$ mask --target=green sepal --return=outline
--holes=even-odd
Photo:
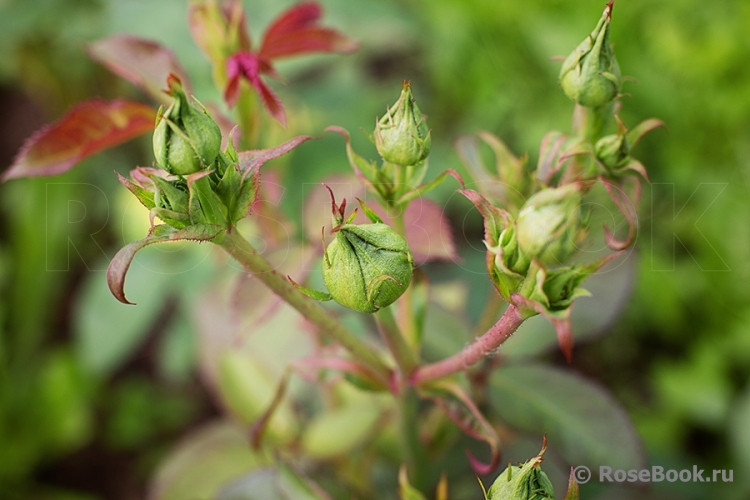
[[[156,206],[154,193],[144,188],[119,174],[120,173],[115,172],[120,182],[133,194],[134,194],[141,204],[145,207],[150,210]]]
[[[447,169],[430,182],[421,185],[416,188],[409,191],[402,195],[395,203],[398,206],[405,206],[412,201],[435,189],[439,186],[450,176],[457,180],[460,184],[462,188],[465,188],[465,184],[459,173],[452,169]]]
[[[174,183],[156,175],[149,175],[150,179],[155,183],[159,192],[159,196],[165,197],[168,204],[168,206],[161,205],[164,208],[169,208],[173,211],[187,213],[188,211],[188,194],[174,185]]]
[[[384,223],[382,219],[359,198],[357,198],[357,202],[358,201],[365,214],[372,223]],[[346,222],[349,223],[349,221]]]
[[[329,293],[312,289],[299,284],[293,280],[289,275],[287,278],[297,290],[309,297],[315,300],[322,301],[328,301],[332,300],[332,296]]]
[[[419,491],[409,484],[406,467],[402,465],[399,472],[399,492],[400,500],[426,500],[425,496]]]
[[[150,212],[151,219],[158,218],[170,226],[177,229],[182,229],[192,224],[189,217],[186,213],[170,210],[163,208],[155,207]]]
[[[186,177],[190,194],[189,209],[190,219],[195,223],[201,223],[216,224],[228,229],[227,209],[212,187],[211,182],[209,178],[210,172],[205,171],[191,174]]]
[[[564,500],[579,500],[580,492],[579,485],[575,478],[574,470],[571,466],[570,476],[569,477],[568,489]]]

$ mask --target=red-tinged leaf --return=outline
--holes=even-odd
[[[316,139],[316,137],[310,136],[297,136],[273,148],[258,150],[249,150],[238,153],[240,170],[245,171],[245,175],[249,175],[253,170],[258,168],[268,161],[279,157],[291,151],[301,144],[309,140]]]
[[[623,250],[631,246],[635,241],[637,234],[637,215],[634,203],[638,202],[640,198],[641,186],[639,179],[635,178],[636,182],[635,199],[633,203],[623,189],[623,183],[614,184],[608,179],[601,177],[599,179],[613,202],[624,217],[628,225],[628,235],[625,240],[621,240],[616,237],[613,232],[608,226],[604,225],[605,235],[605,242],[610,249],[617,251]]]
[[[519,310],[534,311],[543,316],[551,322],[555,330],[559,345],[568,363],[572,363],[573,347],[574,342],[570,315],[572,311],[572,306],[565,311],[564,315],[559,314],[555,316],[550,315],[548,310],[540,303],[517,294],[511,295],[511,301]],[[528,312],[525,314],[532,314]]]
[[[501,232],[510,224],[510,217],[508,213],[492,204],[485,197],[473,190],[464,189],[457,191],[471,201],[480,212],[484,220],[485,236],[485,240],[492,245],[497,245]]]
[[[322,15],[322,8],[315,1],[296,5],[280,15],[267,30],[264,36],[260,52],[261,56],[266,59],[270,59],[314,52],[337,52],[342,53],[354,51],[359,47],[357,43],[334,30],[317,26],[316,23]]]
[[[372,374],[367,368],[351,360],[335,357],[328,357],[317,356],[293,362],[291,366],[302,378],[312,383],[316,383],[320,381],[320,372],[324,370],[333,370],[343,373],[346,378],[355,385],[366,390],[383,391],[389,389],[378,378],[376,374]]]
[[[96,99],[80,103],[58,121],[38,131],[26,141],[13,163],[0,179],[4,181],[12,178],[46,176],[58,175],[67,171],[84,159],[103,150],[127,141],[152,130],[154,126],[155,109],[143,104],[124,100],[106,101]]]
[[[575,468],[571,467],[568,485],[568,489],[564,500],[579,500],[580,490],[578,482],[576,481],[574,469]]]
[[[127,272],[136,253],[143,248],[149,245],[162,242],[183,240],[206,241],[213,239],[221,232],[222,228],[216,225],[194,225],[178,230],[166,225],[159,225],[153,227],[147,237],[127,245],[118,252],[110,263],[107,272],[107,280],[111,293],[121,302],[127,304],[133,304],[126,299],[124,292],[124,283]]]
[[[631,149],[641,140],[641,138],[651,131],[661,127],[666,129],[666,125],[660,120],[654,118],[650,118],[642,122],[627,133],[627,138],[630,145]]]
[[[306,28],[290,34],[272,42],[265,44],[261,50],[261,55],[268,60],[297,55],[323,52],[330,53],[350,53],[356,51],[360,45],[355,41],[332,29],[322,28]]]
[[[466,454],[473,469],[479,474],[483,475],[488,474],[497,467],[500,457],[499,447],[500,439],[495,431],[470,397],[460,385],[454,381],[445,380],[430,384],[429,388],[425,390],[425,395],[431,399],[445,412],[449,419],[461,429],[467,436],[488,443],[491,453],[491,460],[487,464],[480,461],[467,449]]]
[[[537,175],[544,183],[549,183],[555,175],[559,171],[562,164],[560,156],[562,148],[568,139],[567,135],[558,131],[551,131],[542,139],[537,167]]]
[[[89,55],[116,74],[138,86],[155,99],[162,102],[169,103],[169,99],[162,91],[165,87],[169,75],[173,74],[179,77],[186,89],[190,88],[187,74],[176,58],[173,52],[156,42],[142,39],[128,35],[116,35],[95,42],[88,47]]]
[[[422,198],[418,198],[408,206],[404,215],[404,220],[406,231],[406,238],[417,266],[434,260],[450,260],[457,261],[459,257],[456,250],[451,229],[442,207],[431,201]]]

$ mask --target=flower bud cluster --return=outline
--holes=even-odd
[[[132,181],[121,178],[121,182],[151,211],[151,215],[178,229],[197,224],[214,224],[228,229],[245,216],[257,193],[259,177],[241,170],[238,156],[230,140],[224,153],[220,151],[222,136],[219,126],[198,102],[191,102],[177,77],[170,75],[166,93],[173,98],[172,104],[159,110],[153,135],[153,149],[158,169],[140,168],[133,171]]]

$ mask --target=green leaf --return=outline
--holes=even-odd
[[[248,446],[246,430],[238,425],[223,421],[215,421],[204,426],[184,438],[167,456],[162,462],[149,488],[148,498],[155,500],[212,500],[228,483],[269,462],[265,457],[256,453]]]
[[[302,449],[307,456],[317,459],[328,459],[336,457],[342,457],[352,452],[370,438],[374,437],[374,432],[381,417],[379,401],[359,401],[336,408],[325,410],[314,417],[305,430],[302,437]]]
[[[613,397],[600,387],[573,373],[544,365],[510,366],[498,369],[491,377],[489,387],[489,403],[495,414],[510,425],[522,430],[541,434],[546,433],[551,446],[557,449],[571,465],[585,465],[589,466],[608,465],[616,469],[642,469],[646,464],[639,438],[626,413]]]
[[[266,467],[259,469],[240,479],[223,489],[217,497],[217,500],[331,500],[331,497],[316,484],[287,465],[281,463],[274,467]]]

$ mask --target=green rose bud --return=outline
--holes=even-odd
[[[410,83],[405,82],[399,99],[376,124],[374,135],[375,142],[378,152],[385,161],[393,164],[407,166],[415,165],[428,157],[431,146],[430,131],[412,95]]]
[[[389,226],[385,224],[368,208],[360,201],[364,211],[374,224],[352,224],[356,211],[344,223],[343,215],[346,204],[344,200],[339,208],[333,201],[335,226],[333,230],[337,236],[326,248],[323,263],[323,277],[331,297],[340,304],[360,312],[373,313],[393,303],[406,291],[411,281],[414,265],[412,256],[406,241]]]
[[[554,500],[554,494],[553,487],[547,475],[541,469],[541,464],[543,460],[543,455],[546,450],[546,437],[544,447],[538,456],[533,458],[521,466],[515,466],[509,465],[497,478],[486,494],[486,500]]]
[[[217,124],[203,108],[191,105],[179,79],[171,74],[168,80],[169,89],[168,93],[175,99],[166,109],[160,108],[153,137],[153,148],[157,164],[163,169],[174,175],[187,175],[211,167],[219,153],[221,144],[221,132]]]
[[[574,184],[567,184],[558,188],[549,188],[535,194],[525,202],[519,213],[516,223],[516,236],[522,251],[530,258],[535,258],[544,264],[563,264],[577,249],[580,242],[585,235],[580,207],[582,199],[578,186]]]
[[[629,144],[627,138],[624,134],[613,134],[600,138],[595,145],[595,154],[597,159],[606,167],[610,170],[615,170],[628,160],[630,151]]]
[[[609,40],[609,34],[612,10],[614,0],[611,0],[607,5],[594,31],[582,42],[575,49],[565,60],[560,72],[559,78],[562,89],[568,97],[583,106],[595,108],[603,106],[613,100],[618,94],[620,90],[620,70]]]

